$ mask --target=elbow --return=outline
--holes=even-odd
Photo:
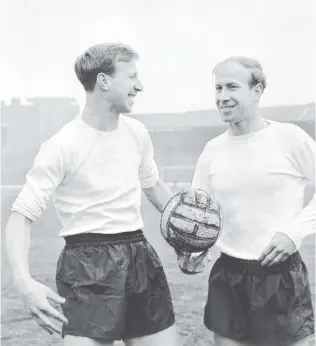
[[[18,234],[16,233],[22,232],[26,229],[29,229],[33,221],[27,217],[20,213],[16,211],[12,211],[10,215],[6,224],[5,231],[6,237],[7,237],[13,234]]]
[[[143,188],[143,191],[147,198],[151,201],[155,199],[159,193],[159,192],[163,186],[163,183],[161,179],[159,178],[155,184],[151,187],[147,188]]]

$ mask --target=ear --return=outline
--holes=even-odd
[[[263,85],[260,83],[256,84],[253,88],[253,90],[255,101],[257,101],[257,103],[260,99],[263,93]]]
[[[107,91],[110,89],[110,80],[109,76],[104,73],[100,73],[97,75],[96,82],[96,83],[102,90]]]

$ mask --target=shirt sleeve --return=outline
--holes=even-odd
[[[308,134],[297,126],[295,126],[295,132],[291,144],[293,162],[296,166],[298,171],[302,178],[315,185],[315,174],[316,152],[316,143]],[[294,242],[297,248],[299,248],[303,240],[306,236],[315,232],[316,228],[316,193],[307,206],[295,217],[290,224],[285,227],[282,232],[288,235]]]
[[[158,169],[156,163],[154,159],[154,151],[152,141],[148,132],[146,128],[144,128],[144,135],[142,153],[139,169],[139,177],[141,184],[142,188],[150,188],[154,186],[157,182],[159,178],[159,174]]]
[[[203,151],[201,155],[199,156],[193,176],[192,182],[191,184],[191,188],[194,188],[203,190],[210,194],[211,192],[211,186],[209,178],[209,169],[210,159],[208,153],[207,146],[206,146]]]
[[[17,197],[12,206],[11,211],[16,211],[20,213],[33,221],[39,218],[47,206],[48,201],[63,178],[65,174],[65,164],[63,155],[61,145],[50,139],[41,146],[39,151],[35,158],[33,166],[26,175],[26,182]]]

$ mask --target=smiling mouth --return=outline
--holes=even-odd
[[[232,106],[222,106],[220,107],[222,111],[223,110],[231,110],[236,106],[234,105]]]

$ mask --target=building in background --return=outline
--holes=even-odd
[[[32,165],[35,156],[41,144],[60,129],[63,125],[72,120],[79,112],[79,106],[75,99],[67,98],[33,98],[27,100],[27,104],[22,104],[20,99],[12,99],[10,104],[1,103],[1,142],[2,150],[1,161],[2,185],[20,185],[24,183],[26,173]],[[162,177],[166,182],[175,183],[185,183],[191,180],[195,164],[199,155],[208,141],[226,130],[227,126],[222,123],[216,110],[204,110],[170,114],[133,114],[129,116],[141,121],[149,129],[155,150],[155,157]],[[291,122],[299,125],[315,139],[315,103],[304,105],[269,107],[260,109],[262,116],[268,119],[284,122]]]

